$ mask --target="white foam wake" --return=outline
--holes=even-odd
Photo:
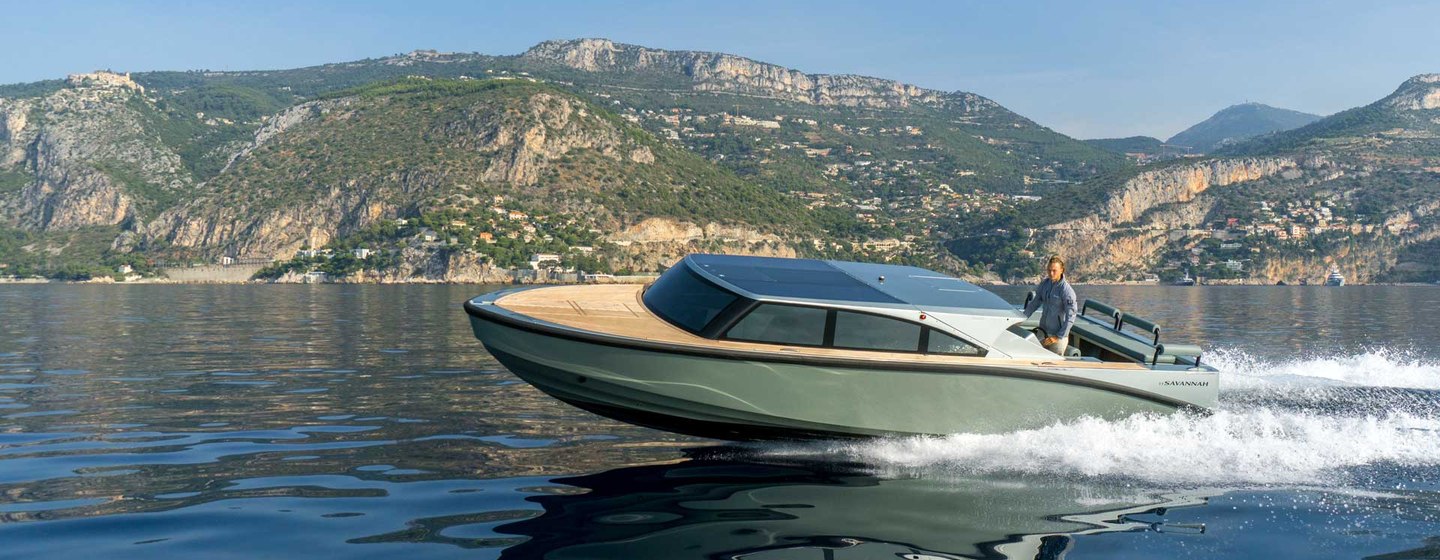
[[[1115,422],[1091,418],[1005,434],[958,434],[945,437],[920,437],[767,449],[765,454],[841,456],[872,466],[879,474],[953,476],[1016,474],[1082,478],[1124,478],[1157,484],[1189,486],[1347,484],[1357,469],[1374,466],[1426,468],[1440,466],[1440,397],[1428,390],[1440,388],[1440,365],[1397,352],[1377,351],[1355,356],[1268,363],[1239,352],[1221,352],[1209,362],[1222,370],[1221,410],[1207,414],[1138,415]]]
[[[1275,385],[1336,385],[1428,389],[1440,389],[1440,362],[1424,359],[1411,352],[1383,348],[1351,356],[1319,357],[1305,357],[1287,360],[1266,360],[1241,351],[1222,349],[1209,353],[1206,357],[1207,362],[1221,371],[1221,390],[1262,388]]]
[[[1384,462],[1408,466],[1440,466],[1440,419],[1397,414],[1384,417],[1333,418],[1290,412],[1258,411],[1239,413],[1222,411],[1211,415],[1140,415],[1114,422],[1091,419],[1000,435],[959,434],[941,438],[905,438],[840,445],[838,451],[883,470],[928,471],[957,475],[1003,473],[1132,478],[1166,485],[1283,484],[1321,484],[1343,482],[1347,469]]]

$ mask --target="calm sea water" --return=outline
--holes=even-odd
[[[878,558],[1434,558],[1440,551],[1440,287],[1084,287],[1079,294],[1147,313],[1166,327],[1167,338],[1199,342],[1211,350],[1205,360],[1224,369],[1221,411],[1203,416],[1135,417],[1119,422],[1082,421],[1014,434],[799,444],[728,445],[625,425],[570,408],[535,391],[501,368],[472,337],[460,303],[489,289],[475,286],[125,286],[11,285],[0,289],[0,554],[18,558],[646,558],[831,559]],[[998,290],[1014,302],[1024,288]]]

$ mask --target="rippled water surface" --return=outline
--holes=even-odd
[[[23,558],[255,558],[292,557],[893,559],[976,558],[1440,557],[1440,287],[1079,287],[1079,293],[1147,314],[1166,327],[1166,338],[1202,343],[1209,362],[1223,369],[1220,411],[1207,415],[1139,416],[1116,422],[1085,420],[1017,433],[843,442],[732,445],[658,432],[596,417],[544,396],[505,371],[472,337],[460,303],[491,288],[476,286],[134,286],[0,285],[0,556]],[[1024,288],[996,290],[1015,302]]]

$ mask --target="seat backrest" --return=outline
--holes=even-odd
[[[1123,328],[1124,325],[1129,325],[1153,335],[1152,345],[1159,344],[1160,331],[1160,327],[1152,322],[1138,317],[1122,314],[1117,325],[1117,329]]]
[[[1110,319],[1111,325],[1116,330],[1120,329],[1121,319],[1124,315],[1121,311],[1114,307],[1096,300],[1086,299],[1082,305],[1080,314],[1085,315],[1088,310],[1094,310],[1102,314]]]

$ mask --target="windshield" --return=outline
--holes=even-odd
[[[665,272],[644,294],[643,299],[646,306],[658,316],[686,330],[697,334],[728,306],[740,298],[734,294],[724,290],[699,276],[682,263]]]

